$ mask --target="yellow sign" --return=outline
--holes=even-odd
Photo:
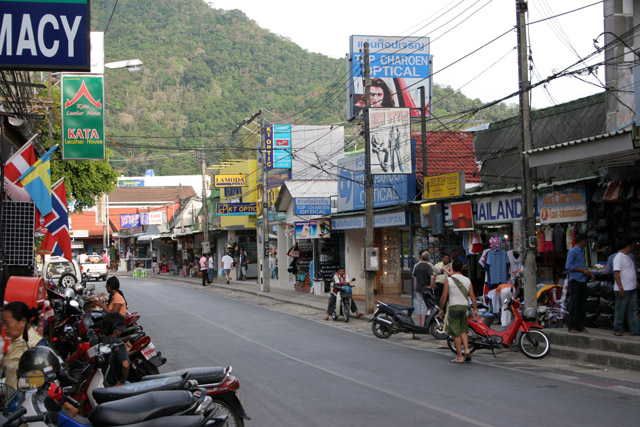
[[[216,174],[214,177],[214,186],[218,188],[223,187],[242,187],[247,186],[247,179],[245,174],[223,175]]]
[[[464,193],[464,172],[461,171],[452,173],[427,177],[424,195],[425,200],[439,199],[444,198],[460,196]]]

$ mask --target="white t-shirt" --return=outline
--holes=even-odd
[[[223,269],[228,270],[232,269],[233,259],[232,257],[228,255],[224,255],[222,258]]]
[[[214,260],[212,255],[210,258],[209,256],[208,263],[208,268],[210,269],[214,269]]]
[[[460,274],[454,274],[448,279],[449,283],[449,306],[458,305],[469,306],[469,301],[463,295],[454,281],[453,277],[457,278],[460,281],[467,291],[468,295],[470,293],[469,290],[471,286],[471,281],[466,277]]]
[[[630,257],[622,252],[618,252],[613,261],[613,271],[620,271],[620,281],[624,290],[629,291],[636,289],[637,283],[637,277],[634,263]],[[616,280],[614,283],[614,291],[619,291],[619,287]]]

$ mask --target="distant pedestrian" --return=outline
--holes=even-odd
[[[248,257],[243,247],[240,247],[239,250],[237,266],[237,279],[245,281],[246,279],[246,275],[248,264]]]
[[[629,254],[633,251],[633,243],[628,239],[622,242],[622,248],[615,257],[613,261],[613,269],[615,281],[614,286],[615,301],[614,318],[614,327],[613,334],[621,337],[624,333],[624,319],[626,315],[630,331],[630,335],[640,335],[640,321],[638,317],[637,276],[635,265]]]
[[[200,272],[202,276],[202,284],[203,288],[206,284],[208,275],[208,263],[207,256],[203,253],[199,260],[199,266]]]
[[[567,318],[569,333],[588,332],[585,328],[587,295],[587,288],[586,284],[589,279],[594,280],[594,275],[587,269],[584,248],[588,242],[588,236],[582,233],[577,235],[576,240],[576,246],[569,250],[567,257],[565,268],[569,271],[569,299],[568,308],[569,312]]]
[[[444,287],[444,285],[447,280],[449,276],[453,274],[451,257],[447,254],[442,254],[442,261],[438,263],[434,266],[435,280],[436,289],[435,290],[435,294],[436,300],[439,300],[442,294]]]
[[[212,254],[209,254],[208,259],[208,282],[210,285],[213,281],[215,274],[215,269],[214,258]]]
[[[413,271],[414,283],[415,314],[417,315],[418,326],[423,326],[426,318],[428,309],[427,308],[424,295],[428,290],[432,288],[433,269],[429,261],[429,253],[426,251],[421,254],[420,261],[415,266]]]
[[[102,258],[102,262],[108,265],[109,263],[109,258],[107,254],[107,249],[103,250]]]
[[[230,278],[230,273],[233,266],[234,261],[231,255],[231,251],[222,257],[221,261],[223,266],[223,270],[226,278],[226,283],[229,284]]]
[[[132,256],[129,248],[127,248],[126,251],[125,259],[126,261],[127,271],[131,271],[131,267]]]

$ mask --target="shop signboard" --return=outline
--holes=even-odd
[[[256,203],[216,203],[216,212],[218,216],[227,216],[256,215],[257,211],[257,207]]]
[[[331,224],[330,220],[326,219],[322,219],[320,220],[316,220],[297,222],[294,223],[295,229],[295,234],[296,240],[307,239],[330,238]]]
[[[583,222],[587,220],[587,207],[586,190],[584,186],[574,187],[557,190],[540,191],[538,197],[538,204],[540,212],[540,222],[544,224],[572,222]]]
[[[242,187],[247,186],[247,179],[245,174],[216,174],[214,177],[214,187],[218,188],[231,187]]]
[[[62,160],[105,160],[104,128],[104,77],[100,75],[63,75],[61,85],[62,133]]]
[[[430,42],[429,37],[383,36],[351,35],[350,40],[349,68],[351,77],[347,83],[348,87],[348,106],[349,118],[358,115],[365,107],[363,78],[364,50],[364,43],[369,42],[369,56],[371,84],[371,108],[396,106],[411,108],[411,117],[420,117],[420,88],[425,87],[427,110],[429,116],[429,102],[431,94],[431,82],[432,68],[430,52]]]
[[[121,179],[123,180],[118,180],[118,186],[121,187],[144,187],[145,181],[144,183],[144,179]]]
[[[124,214],[120,215],[120,228],[130,228],[137,227],[141,226],[140,218],[140,214]]]
[[[457,172],[434,176],[427,177],[424,193],[424,200],[430,200],[460,196],[464,194],[465,180],[464,171]]]
[[[338,160],[339,175],[338,182],[338,202],[337,211],[342,212],[358,210],[363,210],[365,206],[364,167],[364,152],[350,155]],[[415,174],[386,174],[382,175],[374,175],[374,208],[405,204],[414,198],[416,185]]]
[[[89,237],[89,230],[69,230],[70,237],[73,238],[85,238]]]
[[[296,197],[294,200],[294,209],[295,215],[327,215],[331,214],[331,201],[330,197]]]
[[[451,203],[450,206],[454,231],[465,231],[474,229],[473,216],[471,203],[469,200],[464,202],[459,202]]]
[[[371,142],[369,146],[371,163],[371,174],[389,174],[412,173],[412,160],[410,126],[410,113],[408,108],[373,108],[369,110],[370,138]]]
[[[2,19],[0,19],[0,69],[9,70],[68,71],[70,72],[90,71],[90,0],[2,0]]]
[[[119,232],[119,236],[122,237],[130,237],[143,233],[143,229],[142,226],[134,226],[136,227],[126,228],[121,228]]]
[[[404,226],[408,225],[407,216],[407,211],[400,211],[391,213],[375,214],[374,217],[374,228],[380,228],[398,226]],[[344,217],[332,218],[331,222],[333,230],[340,230],[365,229],[365,220],[364,216],[355,216],[353,217]]]
[[[140,213],[140,223],[143,225],[158,225],[163,224],[164,215],[163,217],[164,211],[156,211],[154,212],[146,212]]]
[[[291,141],[292,137],[291,129],[291,125],[281,125],[269,124],[264,126],[265,144],[265,166],[267,171],[274,169],[291,169],[292,165],[292,145]]]
[[[521,220],[523,211],[522,200],[520,195],[505,195],[501,196],[497,196],[480,198],[471,200],[471,208],[473,215],[473,222],[476,224],[496,224],[509,223]],[[453,216],[451,208],[452,203],[444,203],[444,218],[446,226],[453,226]],[[536,210],[536,216],[538,216],[537,209]]]

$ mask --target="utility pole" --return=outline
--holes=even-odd
[[[421,130],[422,142],[421,146],[422,156],[422,162],[423,184],[423,193],[426,193],[428,167],[427,166],[427,143],[426,120],[426,104],[425,87],[421,85],[420,89],[421,111]]]
[[[526,0],[516,0],[518,48],[519,86],[520,91],[519,100],[519,107],[522,141],[522,187],[523,221],[521,243],[524,250],[524,289],[525,307],[536,307],[536,250],[531,237],[535,237],[535,216],[532,172],[529,166],[529,156],[526,152],[533,148],[531,123],[530,90],[529,72],[527,50],[526,15],[528,7]]]
[[[259,142],[260,146],[258,152],[262,152],[262,196],[260,201],[262,205],[263,228],[262,232],[263,236],[263,248],[261,256],[262,260],[261,271],[262,278],[261,285],[261,292],[270,292],[270,285],[269,262],[270,257],[269,250],[269,219],[268,217],[269,205],[267,193],[267,178],[268,174],[266,158],[268,154],[263,150],[267,147],[264,141],[264,119],[262,115],[260,115],[260,137]]]
[[[365,178],[364,182],[365,188],[365,253],[368,248],[374,247],[374,188],[373,177],[371,171],[371,160],[370,156],[371,146],[370,134],[369,111],[371,106],[370,97],[370,88],[371,84],[369,54],[369,42],[364,42],[364,89],[365,105],[364,114],[365,136]],[[365,313],[369,314],[373,313],[374,305],[374,282],[376,273],[371,271],[365,271]]]
[[[208,219],[208,210],[206,182],[206,160],[205,158],[204,143],[201,147],[201,158],[202,180],[202,190],[203,212],[203,241],[209,242],[208,235]]]

